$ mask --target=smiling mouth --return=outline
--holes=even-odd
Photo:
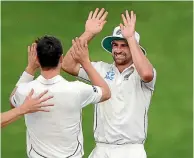
[[[118,58],[125,58],[125,55],[117,54],[115,54],[115,57]]]

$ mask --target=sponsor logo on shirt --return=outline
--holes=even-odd
[[[129,79],[129,76],[134,72],[134,68],[132,69],[131,70],[128,75],[127,73],[124,77],[124,81]]]
[[[128,80],[130,75],[131,74],[128,74],[124,76],[124,80]]]
[[[112,70],[108,72],[107,71],[105,78],[106,79],[111,80],[111,82],[114,78],[115,74]]]

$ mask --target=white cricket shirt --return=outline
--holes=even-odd
[[[25,115],[25,120],[27,128],[27,151],[28,157],[33,158],[65,158],[69,157],[76,158],[81,158],[83,154],[83,140],[82,129],[81,116],[82,108],[87,105],[91,103],[95,103],[99,102],[102,96],[101,88],[92,86],[78,81],[73,82],[69,82],[59,75],[48,80],[41,76],[40,76],[32,82],[20,84],[11,100],[13,105],[18,106],[22,104],[26,96],[30,91],[33,88],[35,92],[35,96],[39,95],[42,92],[47,89],[50,91],[47,95],[52,95],[55,97],[47,102],[55,103],[53,107],[46,107],[50,109],[50,112],[38,112]]]
[[[96,143],[119,144],[139,144],[144,143],[147,133],[147,125],[148,117],[147,115],[153,91],[156,78],[156,72],[154,68],[154,77],[152,81],[148,83],[143,82],[138,74],[133,64],[127,68],[121,73],[118,70],[114,64],[110,64],[103,62],[92,62],[94,67],[107,82],[111,90],[111,98],[108,100],[95,105],[94,126],[94,135]],[[87,75],[81,67],[78,76],[83,79],[89,80]]]

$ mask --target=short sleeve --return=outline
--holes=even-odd
[[[156,80],[156,71],[154,67],[153,69],[154,76],[152,80],[152,81],[145,83],[147,82],[142,81],[146,87],[153,91],[154,91],[154,88]]]
[[[21,103],[22,105],[24,101],[28,93],[27,94],[27,89],[25,87],[25,82],[24,84],[20,84],[17,89],[13,96],[12,95],[10,102],[11,100],[11,104],[15,107],[17,107],[21,105]]]
[[[82,108],[89,104],[94,104],[98,103],[101,99],[102,95],[102,91],[100,87],[96,86],[92,86],[81,82],[79,82],[79,93],[80,103]]]

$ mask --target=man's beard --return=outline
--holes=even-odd
[[[113,59],[117,65],[125,65],[129,63],[130,62],[129,58],[128,60],[125,54],[114,54]]]

